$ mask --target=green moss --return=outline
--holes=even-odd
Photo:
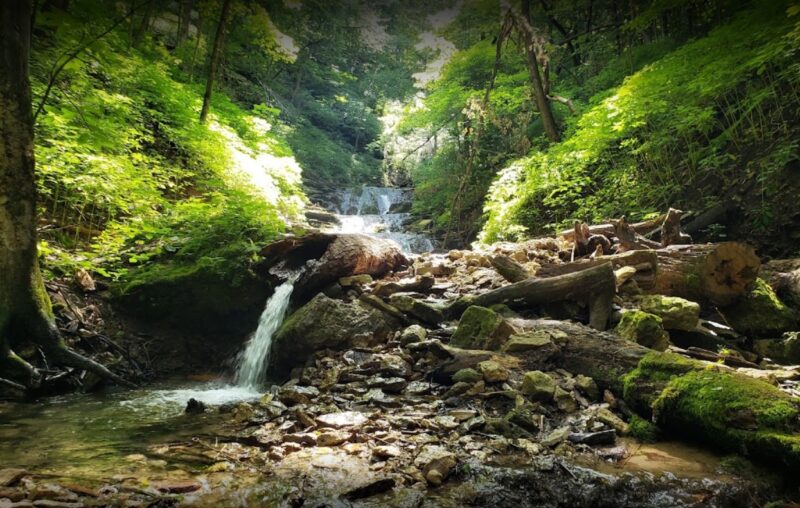
[[[662,325],[662,319],[656,315],[638,310],[624,312],[620,321],[616,329],[617,333],[624,338],[650,348],[662,351],[666,349],[669,344],[668,337]]]
[[[654,424],[636,415],[633,415],[628,423],[630,435],[640,441],[645,442],[653,442],[658,441],[661,430]]]
[[[503,318],[495,312],[490,309],[479,306],[471,306],[466,309],[461,317],[456,332],[452,335],[451,344],[454,346],[464,348],[483,348],[488,340],[494,335],[503,322]]]
[[[794,330],[800,323],[800,317],[797,312],[792,309],[779,299],[769,284],[761,278],[757,279],[751,292],[733,306],[724,310],[724,314],[733,328],[740,332],[751,336],[766,337],[773,337],[778,336],[784,332]]]

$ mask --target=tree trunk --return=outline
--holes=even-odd
[[[0,126],[0,365],[3,376],[19,378],[28,385],[35,385],[39,379],[39,372],[13,352],[12,347],[15,343],[29,341],[40,346],[51,362],[90,370],[105,378],[125,382],[102,366],[67,349],[59,334],[38,265],[36,230],[36,190],[34,172],[33,122],[28,64],[30,52],[30,21],[32,13],[32,1],[0,2]]]
[[[210,63],[209,70],[200,117],[200,122],[205,124],[209,110],[213,91],[214,81],[216,77],[223,51],[225,35],[232,2],[232,0],[224,0],[216,32]]]
[[[194,0],[181,0],[180,4],[179,23],[177,35],[177,45],[183,44],[188,38],[189,30],[191,22],[191,15],[193,8]]]
[[[150,0],[147,4],[140,23],[139,27],[134,34],[132,42],[132,46],[135,48],[139,47],[150,25],[155,5],[155,0]]]
[[[646,235],[653,231],[657,230],[663,223],[664,219],[666,218],[666,214],[663,214],[655,218],[645,221],[632,224],[628,224],[639,234]],[[614,225],[610,223],[589,226],[589,233],[592,235],[602,234],[603,235],[609,236],[614,234]],[[570,241],[574,241],[574,229],[562,230],[559,235]]]
[[[638,272],[632,277],[642,289],[647,290],[653,288],[657,272],[658,260],[656,252],[652,250],[636,250],[620,254],[605,256],[593,259],[583,259],[571,263],[544,265],[536,271],[536,277],[550,277],[573,273],[604,264],[610,264],[614,270],[628,266],[636,268]]]
[[[648,292],[658,294],[683,297],[693,301],[704,302],[722,306],[729,305],[749,290],[757,277],[761,262],[750,245],[734,242],[726,242],[717,244],[675,245],[655,251],[658,257],[658,270],[654,285]]]
[[[520,20],[520,31],[527,63],[538,111],[542,120],[544,130],[548,138],[552,142],[558,142],[560,137],[551,106],[544,88],[536,54],[533,47],[533,37],[531,25],[530,4],[530,0],[523,0],[522,5],[522,20]]]
[[[590,318],[590,326],[599,330],[605,329],[611,309],[612,300],[616,290],[614,273],[610,265],[606,263],[578,272],[550,278],[532,278],[489,291],[474,297],[463,298],[454,302],[448,311],[454,317],[458,317],[469,305],[477,305],[487,307],[500,303],[504,303],[517,307],[521,305],[532,306],[563,300],[585,301],[589,304]]]
[[[490,261],[495,270],[507,280],[512,283],[523,281],[531,277],[530,273],[526,268],[509,257],[504,255],[490,256]]]

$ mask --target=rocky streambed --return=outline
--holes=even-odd
[[[779,364],[758,352],[757,341],[772,340],[775,348],[791,342],[791,337],[751,339],[711,322],[710,306],[674,296],[646,295],[649,264],[636,262],[632,273],[610,259],[608,271],[612,290],[605,332],[586,326],[598,299],[582,297],[585,289],[559,289],[550,300],[535,302],[514,292],[506,302],[476,306],[506,287],[533,289],[526,277],[510,283],[509,265],[533,275],[569,265],[562,260],[569,246],[557,239],[494,246],[482,252],[464,251],[408,257],[386,245],[344,235],[336,237],[291,238],[263,253],[270,267],[280,258],[307,267],[295,286],[295,309],[273,336],[270,361],[273,384],[261,394],[215,401],[201,390],[183,414],[184,400],[171,402],[172,414],[163,421],[172,432],[150,434],[135,447],[126,446],[111,450],[123,461],[95,476],[75,468],[59,471],[31,463],[0,471],[0,497],[20,506],[580,506],[762,506],[769,502],[787,506],[799,495],[789,473],[797,463],[798,368]],[[729,348],[711,350],[693,345],[713,339]]]

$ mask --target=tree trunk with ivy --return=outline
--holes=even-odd
[[[34,174],[33,122],[28,64],[30,51],[30,23],[33,10],[32,1],[19,0],[11,2],[0,2],[0,291],[0,378],[13,378],[28,386],[37,385],[41,375],[32,365],[14,353],[12,348],[18,344],[28,342],[39,346],[50,363],[81,368],[121,383],[126,382],[101,365],[72,351],[66,347],[56,326],[51,306],[38,265],[36,229],[36,188]]]

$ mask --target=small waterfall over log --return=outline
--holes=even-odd
[[[235,383],[239,386],[256,390],[262,387],[266,380],[266,374],[273,337],[275,333],[283,322],[289,307],[294,284],[299,274],[295,274],[277,288],[274,293],[267,301],[265,308],[260,317],[257,329],[245,348],[238,357],[237,370],[235,377]]]

